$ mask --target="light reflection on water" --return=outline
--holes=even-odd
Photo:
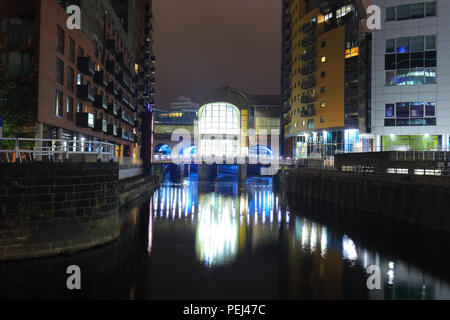
[[[249,178],[246,185],[241,185],[231,176],[220,176],[216,182],[198,183],[195,175],[180,182],[165,182],[149,199],[121,212],[121,238],[110,245],[72,255],[0,264],[0,299],[20,298],[87,299],[356,299],[450,299],[448,238],[412,231],[402,226],[389,233],[389,225],[377,228],[367,221],[354,222],[354,218],[348,218],[354,229],[334,218],[340,216],[351,217],[345,213],[331,211],[325,208],[309,208],[305,205],[289,207],[286,194],[276,188],[270,178]],[[83,291],[70,293],[66,287],[68,265],[79,265],[83,271]],[[381,290],[368,290],[366,284],[367,274],[365,270],[371,265],[378,265],[381,269]],[[332,216],[330,221],[316,213]],[[368,237],[360,237],[367,232]]]
[[[352,298],[393,299],[397,298],[424,299],[450,299],[450,287],[448,283],[435,278],[422,270],[401,260],[381,256],[376,250],[371,250],[359,244],[346,234],[330,229],[325,225],[301,216],[301,213],[292,215],[288,206],[281,204],[278,196],[274,191],[271,178],[248,179],[246,190],[238,190],[236,182],[221,182],[209,185],[205,188],[194,179],[188,179],[178,184],[167,182],[153,194],[152,214],[155,224],[167,222],[189,224],[195,234],[195,251],[198,262],[213,270],[217,267],[232,265],[242,256],[269,245],[283,246],[282,254],[287,266],[286,275],[289,280],[305,276],[300,274],[302,258],[312,259],[313,267],[305,277],[318,280],[311,287],[302,289],[321,291],[320,298],[345,298],[347,290]],[[371,265],[381,266],[382,290],[368,291],[365,284],[367,276],[365,269]],[[314,294],[302,294],[296,297],[314,297]],[[288,287],[295,286],[288,281],[284,284]],[[358,292],[353,296],[351,286]],[[280,231],[284,235],[280,238]],[[295,297],[295,292],[290,298]]]

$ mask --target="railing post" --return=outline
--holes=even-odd
[[[98,159],[97,160],[101,161],[101,143],[99,142],[97,142],[97,155]]]
[[[16,155],[16,159],[18,158],[20,163],[22,162],[21,159],[19,147],[19,140],[17,137],[15,140],[15,147]]]

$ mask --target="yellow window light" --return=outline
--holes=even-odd
[[[353,47],[355,48],[347,49],[346,49],[345,53],[345,57],[346,59],[360,55],[359,54],[359,47]]]

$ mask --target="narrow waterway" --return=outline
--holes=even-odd
[[[277,190],[271,178],[248,178],[246,185],[239,185],[234,175],[221,175],[216,182],[198,183],[196,175],[175,183],[168,180],[150,197],[140,204],[126,209],[121,214],[121,236],[118,241],[100,248],[75,254],[45,259],[16,262],[0,263],[0,298],[112,299],[450,299],[450,283],[448,273],[450,240],[444,235],[434,235],[417,240],[428,254],[408,258],[407,252],[393,250],[382,240],[358,242],[347,225],[319,219],[301,209],[290,210],[285,192]],[[66,268],[71,265],[79,265],[82,272],[82,290],[70,292],[66,286]],[[371,265],[379,266],[381,271],[380,290],[368,290],[366,283],[367,275],[366,268]]]

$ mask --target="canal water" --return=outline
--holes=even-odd
[[[100,248],[70,255],[36,260],[0,263],[0,298],[75,299],[450,299],[449,258],[450,241],[448,237],[400,226],[391,229],[389,236],[358,217],[358,224],[341,223],[339,219],[320,218],[343,214],[338,212],[314,212],[334,209],[307,205],[290,208],[286,192],[276,186],[272,178],[249,178],[246,184],[239,184],[234,175],[222,174],[214,182],[198,183],[195,175],[180,181],[165,181],[152,197],[121,212],[121,236],[118,241]],[[77,265],[81,268],[82,288],[78,291],[69,291],[66,286],[66,268],[71,265]],[[369,290],[366,283],[368,266],[378,266],[380,270],[380,289]],[[410,237],[411,233],[418,236],[402,246],[398,244],[403,235]],[[368,229],[365,237],[353,230]]]

